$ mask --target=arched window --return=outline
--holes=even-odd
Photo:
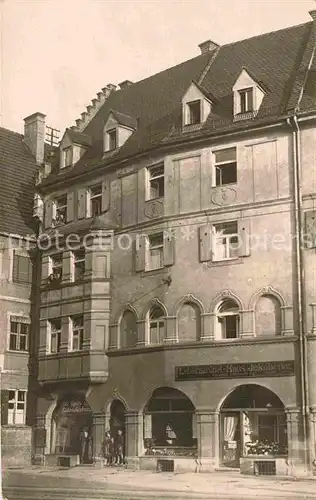
[[[148,318],[149,338],[149,344],[159,344],[163,343],[165,326],[164,313],[163,309],[158,305],[152,307],[149,312]]]
[[[256,334],[257,336],[266,335],[281,335],[281,310],[280,303],[278,299],[272,295],[262,295],[258,300],[256,304],[255,311],[255,322]]]
[[[238,338],[239,334],[240,326],[240,320],[239,309],[238,305],[235,301],[231,299],[225,300],[219,305],[216,316],[216,337],[219,339],[234,339]]]
[[[155,450],[159,452],[159,446],[163,449],[170,447],[175,447],[181,455],[181,447],[196,447],[196,431],[195,408],[190,399],[183,393],[176,389],[165,387],[161,387],[154,391],[144,410],[144,435],[146,454],[155,454]]]
[[[178,313],[178,338],[179,342],[187,342],[199,340],[200,336],[201,322],[200,311],[197,305],[190,303],[184,303],[181,307]]]
[[[137,343],[137,320],[135,315],[133,311],[126,310],[123,315],[120,324],[120,347],[124,348],[125,347],[135,347]]]

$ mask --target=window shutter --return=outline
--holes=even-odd
[[[310,211],[305,213],[305,233],[306,247],[309,248],[315,248],[316,246],[316,211]]]
[[[7,390],[1,390],[1,425],[7,425],[8,423],[8,407],[9,395],[9,391]]]
[[[212,250],[211,252],[212,247],[211,244],[211,226],[209,223],[208,225],[202,226],[199,229],[199,256],[200,262],[205,262],[211,260],[212,256]]]
[[[165,230],[164,233],[163,241],[164,245],[163,252],[163,260],[164,266],[170,266],[174,264],[175,258],[175,231],[173,230]]]
[[[13,265],[13,281],[15,282],[28,284],[32,282],[32,262],[30,258],[31,257],[15,254],[14,252]]]
[[[48,200],[45,204],[45,228],[49,228],[52,226],[53,212],[53,202],[52,200]]]
[[[79,189],[78,192],[78,208],[77,215],[78,219],[82,219],[86,218],[87,206],[87,194],[86,189]]]
[[[145,264],[146,246],[146,242],[145,237],[141,237],[134,242],[135,254],[135,268],[136,272],[144,271],[145,269]]]
[[[75,194],[74,192],[70,192],[67,196],[67,218],[66,222],[70,222],[74,220],[74,208]]]
[[[250,227],[251,222],[250,219],[242,219],[238,221],[238,234],[239,242],[238,240],[239,253],[239,257],[245,257],[250,256],[251,252],[250,242],[251,230],[251,225]]]
[[[152,437],[152,415],[148,414],[145,414],[144,417],[144,439],[151,439]]]
[[[105,212],[109,210],[110,206],[110,184],[108,180],[102,182],[102,212]]]

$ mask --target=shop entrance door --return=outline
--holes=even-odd
[[[221,414],[221,461],[223,466],[228,467],[237,468],[240,466],[241,444],[241,433],[240,416],[240,412],[226,412]]]

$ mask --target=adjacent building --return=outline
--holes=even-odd
[[[316,297],[315,284],[316,116],[315,71],[316,14],[313,10],[311,22],[222,46],[210,41],[200,44],[201,55],[139,82],[124,81],[118,86],[106,85],[72,128],[67,129],[59,145],[59,161],[51,168],[41,167],[36,193],[37,204],[44,207],[38,244],[41,271],[38,286],[39,328],[37,359],[38,381],[34,458],[38,463],[93,462],[100,460],[104,430],[123,430],[128,467],[210,471],[220,467],[240,468],[242,472],[293,475],[311,473],[316,456],[316,414],[315,367]]]

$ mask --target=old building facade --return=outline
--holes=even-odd
[[[40,385],[35,428],[34,457],[40,463],[55,463],[62,457],[87,463],[100,460],[104,430],[124,431],[127,465],[144,468],[171,467],[178,469],[210,471],[220,467],[240,468],[242,472],[269,470],[280,475],[310,474],[315,460],[316,415],[315,368],[314,358],[316,325],[314,284],[316,131],[315,122],[315,12],[311,12],[313,22],[220,47],[211,41],[200,44],[201,56],[139,82],[107,85],[61,140],[59,162],[37,183],[37,201],[45,206],[38,243],[41,265],[38,287],[40,318],[38,346],[38,381]]]

